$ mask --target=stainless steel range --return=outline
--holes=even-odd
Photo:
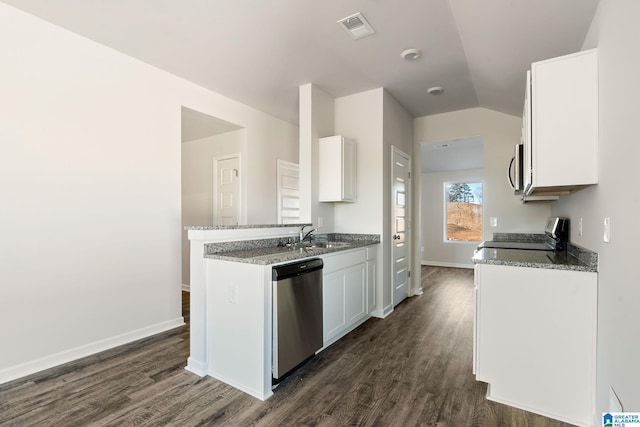
[[[507,249],[533,250],[550,251],[563,251],[567,249],[567,244],[569,237],[569,219],[560,217],[549,217],[544,230],[546,237],[546,241],[507,241],[501,240],[493,241],[484,241],[478,247],[478,249],[486,248]]]

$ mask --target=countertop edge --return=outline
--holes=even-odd
[[[266,249],[273,248],[275,253],[255,256],[251,256],[252,248],[257,248],[255,240],[234,242],[239,248],[235,250],[225,250],[226,245],[222,244],[207,244],[205,249],[204,258],[208,259],[267,266],[289,262],[307,258],[320,256],[333,253],[357,249],[379,244],[380,242],[379,236],[373,235],[361,235],[369,238],[340,239],[349,245],[329,248],[291,248],[289,252],[280,247],[267,246]],[[242,244],[247,244],[247,249],[242,249]]]
[[[279,228],[292,227],[299,228],[303,226],[307,227],[313,225],[310,223],[302,223],[300,224],[255,224],[245,225],[221,225],[205,226],[201,225],[201,226],[196,225],[190,226],[183,226],[184,230],[229,230],[246,229],[269,228]]]
[[[561,270],[570,271],[589,272],[598,273],[597,268],[591,266],[585,265],[554,264],[546,263],[522,262],[515,261],[495,260],[478,259],[472,258],[474,264],[480,264],[495,265],[519,267],[544,269]]]

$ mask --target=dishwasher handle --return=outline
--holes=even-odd
[[[314,258],[308,260],[282,265],[274,266],[272,270],[272,279],[274,282],[297,276],[319,270],[323,269],[323,260],[319,258]]]

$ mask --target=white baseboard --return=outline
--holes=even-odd
[[[190,356],[187,360],[187,365],[184,369],[201,377],[207,376],[207,366],[205,362],[200,361],[196,360]]]
[[[522,405],[518,403],[511,402],[510,400],[496,397],[493,397],[488,394],[486,397],[488,401],[489,400],[502,404],[526,411],[534,413],[545,417],[550,418],[566,423],[574,425],[581,427],[591,427],[593,424],[580,420],[568,418],[554,413],[543,411],[536,408],[530,407],[526,405]]]
[[[429,261],[421,261],[421,265],[430,266],[447,267],[460,268],[473,269],[475,264],[471,263],[468,264],[464,263],[451,263],[447,262]]]
[[[182,284],[182,291],[190,292],[190,285],[188,284]]]
[[[393,305],[391,304],[381,310],[377,309],[372,311],[371,314],[374,317],[383,319],[393,312]]]
[[[237,389],[258,399],[262,401],[266,401],[268,399],[273,395],[273,391],[271,389],[267,391],[262,391],[253,389],[240,384],[235,381],[217,373],[215,372],[209,372],[209,376],[225,383]]]
[[[141,339],[185,325],[184,318],[181,316],[174,319],[152,325],[109,338],[101,340],[37,359],[14,366],[0,370],[0,384],[1,384],[60,365],[132,342]]]

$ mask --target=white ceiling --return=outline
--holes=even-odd
[[[298,86],[313,82],[334,98],[384,86],[414,117],[480,106],[515,115],[521,112],[525,71],[531,62],[580,50],[599,0],[229,0],[0,0],[236,100],[293,123],[298,123]],[[360,11],[376,31],[374,35],[353,41],[335,21]],[[399,54],[409,46],[421,49],[424,56],[411,63],[402,59]],[[424,92],[431,86],[444,86],[443,95],[429,96]]]

